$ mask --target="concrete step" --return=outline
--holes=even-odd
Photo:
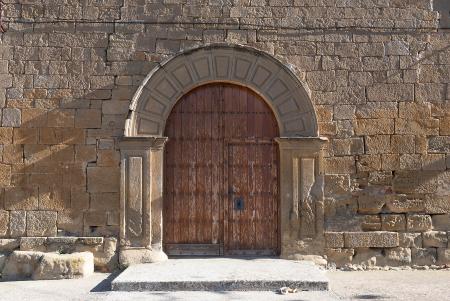
[[[205,258],[193,259],[173,259],[163,262],[133,265],[129,267],[111,283],[113,291],[271,291],[286,286],[300,290],[328,290],[329,286],[325,271],[310,262],[304,261],[294,261],[279,259],[247,259],[225,258]]]

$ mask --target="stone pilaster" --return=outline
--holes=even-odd
[[[316,253],[321,247],[320,241],[323,241],[323,228],[324,218],[323,195],[322,152],[327,139],[323,138],[290,137],[286,138],[276,138],[279,145],[280,153],[280,165],[281,231],[282,235],[281,240],[281,252],[283,257],[288,257],[297,253],[303,254],[307,253],[312,254]]]
[[[167,137],[147,137],[131,138],[127,137],[122,139],[120,143],[121,161],[120,206],[120,264],[126,266],[135,263],[160,261],[168,258],[162,251],[162,191],[163,150]]]

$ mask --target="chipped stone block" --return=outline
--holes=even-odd
[[[102,237],[79,237],[77,241],[78,243],[86,245],[99,245],[103,244],[104,238]]]
[[[427,196],[424,203],[425,205],[425,212],[428,214],[441,214],[450,213],[450,196],[445,197],[433,196]]]
[[[9,187],[5,189],[5,208],[11,210],[34,210],[38,209],[38,189],[31,187]]]
[[[357,248],[353,257],[352,263],[354,264],[363,265],[367,267],[370,267],[378,265],[378,261],[382,258],[382,254],[381,249],[359,248]]]
[[[361,225],[362,230],[367,231],[377,231],[381,230],[382,225],[381,224],[381,219],[379,215],[364,215]]]
[[[64,279],[80,278],[92,275],[94,271],[94,257],[92,253],[88,252],[84,252],[80,253],[65,254],[49,253],[45,253],[38,265],[37,269],[33,271],[32,278],[35,280]]]
[[[14,251],[14,250],[19,248],[20,244],[20,243],[19,239],[0,239],[0,252],[4,253],[8,253]]]
[[[352,262],[352,260],[354,253],[354,249],[334,248],[328,248],[324,250],[327,257],[328,262],[336,263],[336,267],[341,267]]]
[[[0,276],[1,274],[1,273],[5,265],[7,257],[5,254],[0,253]]]
[[[423,247],[438,247],[443,248],[447,247],[448,240],[447,233],[448,232],[442,231],[427,231],[422,234],[423,240]]]
[[[9,233],[11,237],[18,237],[25,236],[26,234],[26,211],[11,211],[10,214],[10,220]]]
[[[326,246],[329,248],[343,248],[344,246],[344,237],[343,232],[325,232],[325,238]]]
[[[4,210],[0,210],[0,237],[4,236],[8,233],[9,217],[9,211]]]
[[[39,251],[43,252],[46,251],[46,238],[44,237],[22,237],[20,240],[20,250],[23,251]]]
[[[393,232],[379,231],[373,232],[348,232],[344,233],[345,247],[348,248],[359,248],[363,247],[367,248],[372,247],[378,248],[389,247],[398,247],[399,243],[398,233]]]
[[[420,212],[422,212],[425,210],[425,206],[423,201],[419,199],[406,199],[406,197],[401,197],[395,196],[395,197],[391,199],[386,202],[386,207],[387,211],[394,213]]]
[[[413,248],[411,249],[412,255],[412,263],[416,265],[424,266],[435,265],[437,260],[437,252],[436,248]]]
[[[407,231],[411,232],[418,231],[424,231],[431,230],[432,226],[432,222],[431,217],[430,215],[410,214],[408,215],[407,216]]]
[[[403,266],[411,264],[412,259],[411,254],[411,249],[409,248],[405,248],[399,247],[397,248],[390,248],[385,250],[385,261],[386,265],[393,266]]]
[[[33,273],[38,266],[40,261],[45,254],[41,252],[27,251],[15,251],[10,254],[7,260],[4,268],[2,272],[2,279],[9,280],[22,280],[32,277]]]
[[[439,248],[437,249],[438,263],[440,265],[450,265],[450,248]]]
[[[29,211],[27,214],[27,236],[56,236],[57,230],[56,224],[57,222],[57,212],[53,211]]]
[[[409,248],[422,248],[423,244],[422,243],[422,237],[421,233],[399,233],[399,245],[400,247]]]
[[[406,230],[406,219],[405,215],[397,214],[382,214],[381,217],[382,226],[382,230],[387,231],[401,231]]]

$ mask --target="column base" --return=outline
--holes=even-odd
[[[119,252],[119,262],[121,267],[124,268],[134,264],[145,263],[150,263],[159,262],[163,261],[168,260],[168,256],[160,249],[135,248],[131,249],[121,249]]]

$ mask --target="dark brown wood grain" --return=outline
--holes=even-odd
[[[275,255],[279,252],[278,226],[278,150],[273,138],[278,137],[278,127],[272,112],[262,98],[247,88],[229,84],[211,84],[196,88],[181,98],[174,107],[167,120],[165,134],[169,139],[165,147],[164,166],[164,205],[163,209],[164,247],[169,254],[178,255],[186,254],[225,255]],[[237,210],[234,203],[237,198],[244,199],[244,210]]]

